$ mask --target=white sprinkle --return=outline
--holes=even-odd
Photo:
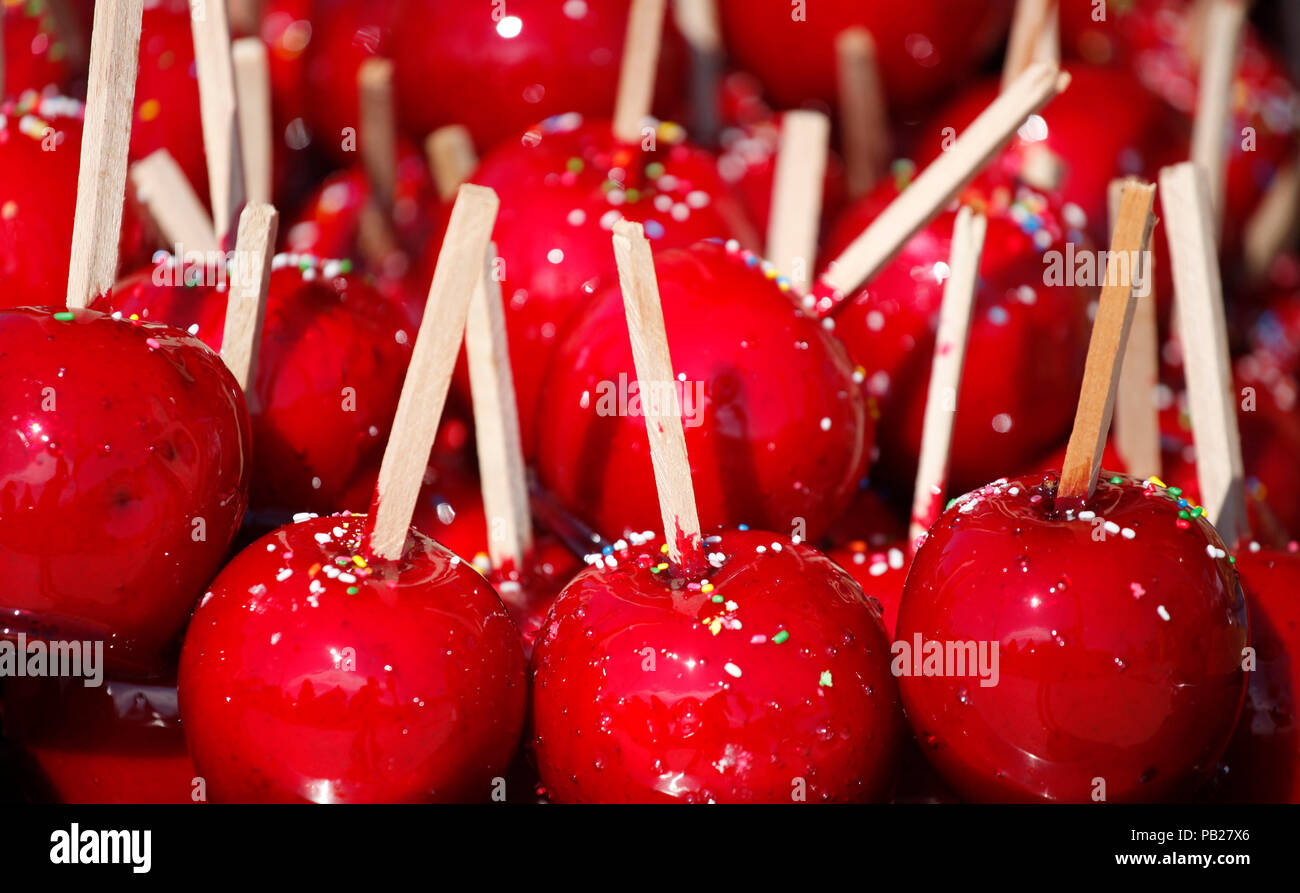
[[[832,420],[828,417],[823,417],[820,421],[820,427],[823,432],[826,432],[830,430],[832,426]]]
[[[724,670],[730,675],[735,678],[740,678],[742,674],[741,669],[733,663],[729,662],[724,665]]]
[[[1162,605],[1157,606],[1157,612],[1161,619],[1167,622],[1171,619],[1170,615],[1166,608]]]
[[[277,574],[276,578],[277,582],[281,582],[289,578],[293,572],[291,568],[284,568]]]
[[[1126,539],[1134,539],[1136,535],[1135,531],[1132,528],[1124,527],[1121,532],[1122,536]]]
[[[1095,513],[1089,510],[1079,511],[1077,516],[1080,521],[1092,521],[1096,517]]]

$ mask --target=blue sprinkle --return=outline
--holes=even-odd
[[[661,239],[665,234],[665,229],[663,225],[656,220],[651,219],[644,222],[644,229],[647,236],[652,239]]]

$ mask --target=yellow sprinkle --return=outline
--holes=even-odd
[[[716,636],[721,631],[722,625],[721,620],[716,618],[709,623],[709,628],[712,634]]]
[[[715,587],[710,583],[704,583],[701,587],[701,591],[704,593],[708,593],[713,591]]]
[[[1163,487],[1168,487],[1160,478],[1153,476],[1147,479],[1152,483],[1158,486]]]
[[[668,551],[668,546],[666,543],[661,546],[660,552],[666,554]]]
[[[668,563],[661,563],[655,568],[658,570],[663,570],[669,567]]]
[[[149,99],[142,103],[139,110],[139,116],[141,120],[147,122],[152,121],[158,117],[160,110],[160,103],[155,99]]]
[[[18,205],[14,200],[5,201],[4,206],[0,206],[0,218],[7,220],[15,218],[18,212]]]
[[[353,556],[353,561],[355,565],[364,569],[367,565],[366,561],[361,555]]]

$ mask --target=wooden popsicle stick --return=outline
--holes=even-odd
[[[5,97],[5,77],[6,69],[5,54],[4,31],[4,22],[5,16],[2,2],[0,4],[0,98]]]
[[[1193,126],[1191,160],[1201,166],[1205,173],[1213,208],[1216,244],[1221,233],[1225,186],[1233,85],[1246,21],[1246,5],[1240,0],[1214,0],[1206,11],[1196,115]]]
[[[232,51],[245,182],[245,191],[249,202],[269,203],[272,199],[273,146],[273,128],[268,54],[265,44],[256,36],[236,39],[232,44]]]
[[[1060,63],[1059,0],[1017,0],[1002,76],[1002,86],[1004,90],[1033,62],[1047,63],[1056,65]]]
[[[816,258],[830,129],[830,121],[823,113],[812,111],[788,111],[781,117],[780,147],[777,159],[767,245],[767,257],[779,270],[787,275],[797,290],[804,291],[811,281]]]
[[[1147,252],[1156,218],[1153,212],[1155,186],[1134,181],[1124,186],[1108,256],[1105,278],[1089,345],[1081,394],[1062,470],[1057,500],[1058,508],[1079,508],[1091,497],[1096,485],[1120,379],[1120,368],[1137,301],[1134,285],[1135,276],[1141,267],[1141,255]]]
[[[360,141],[362,160],[371,188],[371,195],[387,215],[391,213],[395,194],[397,175],[397,125],[393,86],[394,66],[391,60],[376,57],[365,59],[358,72],[358,90],[361,110]]]
[[[940,312],[926,405],[908,540],[913,547],[939,516],[946,487],[952,435],[971,318],[975,302],[978,273],[987,226],[987,219],[963,205],[955,219],[949,262],[950,274],[945,286]]]
[[[204,145],[208,168],[210,195],[214,226],[218,239],[224,243],[228,234],[237,224],[237,219],[245,199],[242,150],[229,25],[225,3],[218,0],[204,0],[191,5],[191,21],[194,43]]]
[[[680,565],[685,555],[696,550],[702,539],[681,415],[681,405],[671,359],[652,253],[641,224],[623,220],[613,226],[613,243],[646,425],[669,559]]]
[[[1192,161],[1160,170],[1160,187],[1171,255],[1179,331],[1197,462],[1198,485],[1207,516],[1230,547],[1249,534],[1236,398],[1229,349],[1209,187],[1202,168]]]
[[[1243,250],[1246,272],[1250,281],[1259,281],[1266,276],[1274,260],[1294,243],[1300,231],[1300,159],[1294,159],[1276,172],[1268,190],[1247,223],[1243,235]]]
[[[278,227],[279,214],[274,207],[266,203],[249,202],[241,213],[236,242],[232,277],[230,283],[221,351],[221,356],[252,404],[255,397],[256,360],[261,339]]]
[[[117,272],[119,244],[127,175],[128,157],[144,0],[120,0],[114,3],[100,3],[95,6],[87,100],[85,111],[66,303],[70,309],[83,308],[112,287]]]
[[[425,147],[427,160],[434,177],[440,199],[445,202],[453,198],[460,185],[471,177],[478,164],[478,159],[469,130],[461,125],[447,125],[432,132],[426,140]]]
[[[368,522],[371,548],[380,556],[393,560],[401,556],[461,345],[472,294],[481,274],[500,200],[492,189],[467,183],[460,188],[434,272],[425,311],[401,393],[390,438],[382,460],[377,486],[377,507]]]
[[[883,177],[889,165],[890,143],[886,101],[877,61],[877,52],[874,40],[866,28],[854,27],[841,32],[836,39],[838,102],[842,127],[842,147],[846,168],[846,186],[851,197],[861,196]]]
[[[721,113],[719,106],[719,86],[726,68],[726,61],[716,0],[674,0],[672,6],[677,27],[686,39],[691,51],[690,97],[692,110],[691,133],[696,141],[705,145],[714,145],[722,128]]]
[[[613,133],[616,139],[629,143],[639,143],[642,139],[642,121],[650,115],[667,0],[632,0],[620,73],[613,124]]]
[[[219,252],[221,247],[207,211],[178,164],[166,149],[159,149],[131,166],[129,171],[130,181],[136,199],[159,232],[168,250],[179,257],[189,251],[198,251],[210,254]]]
[[[482,272],[470,304],[465,337],[482,493],[489,532],[489,553],[494,569],[523,568],[532,548],[532,529],[527,481],[500,284],[496,274],[496,246],[490,242]]]
[[[1007,142],[1028,117],[1041,109],[1068,86],[1069,77],[1054,66],[1035,63],[981,113],[958,138],[953,146],[927,167],[906,190],[879,215],[872,223],[831,265],[821,282],[837,294],[847,295],[876,274],[902,247],[907,241],[946,206]]]
[[[1138,274],[1137,301],[1121,364],[1119,387],[1116,397],[1113,422],[1115,444],[1128,472],[1139,479],[1159,477],[1162,472],[1158,407],[1156,402],[1159,365],[1159,341],[1154,272],[1154,251],[1142,254],[1142,266]],[[1113,232],[1117,224],[1123,189],[1131,179],[1113,179],[1109,185],[1110,226]]]

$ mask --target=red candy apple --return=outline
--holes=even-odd
[[[1231,736],[1245,688],[1242,660],[1248,637],[1245,601],[1223,543],[1201,513],[1161,487],[1104,472],[1095,492],[1077,514],[1058,507],[1056,475],[1003,479],[962,497],[940,518],[915,556],[899,612],[897,638],[923,650],[937,642],[944,656],[972,646],[997,647],[996,681],[946,664],[904,674],[899,682],[909,721],[930,759],[953,788],[970,799],[1004,801],[1161,800],[1186,791],[1212,769]],[[904,668],[923,667],[920,653]]]
[[[819,538],[855,495],[873,441],[873,422],[845,351],[823,326],[797,307],[783,279],[749,252],[712,242],[657,254],[655,260],[672,357],[675,362],[700,516],[705,527],[742,523],[793,531],[806,539]],[[574,325],[552,360],[541,399],[547,413],[539,419],[539,470],[543,485],[574,513],[608,536],[654,527],[660,518],[620,290],[616,285],[597,297]]]
[[[322,148],[338,156],[342,128],[357,125],[356,72],[365,59],[378,54],[395,60],[400,124],[412,137],[420,137],[445,124],[464,124],[484,151],[548,115],[567,112],[607,115],[613,110],[629,10],[628,0],[513,0],[509,4],[467,3],[456,0],[382,0],[361,4],[346,0],[274,0],[269,6],[263,33],[283,63],[277,65],[277,93],[289,100],[288,108],[300,108]],[[684,46],[671,25],[666,30],[658,94],[669,100],[679,92],[683,80]]]
[[[80,102],[60,96],[39,96],[31,92],[16,100],[0,100],[0,246],[0,306],[61,305],[65,302],[80,159],[80,144],[85,110]],[[133,204],[128,197],[122,224],[121,249],[123,265],[139,263],[148,257],[143,228],[132,211]]]
[[[68,47],[58,33],[52,11],[44,0],[31,0],[31,2],[0,2],[0,17],[4,18],[0,31],[3,35],[3,76],[0,80],[5,94],[16,96],[28,89],[41,90],[47,87],[59,88],[65,85],[69,70]]]
[[[1047,252],[1059,252],[1061,270],[1073,271],[1066,259],[1066,241],[1079,241],[1059,205],[1042,194],[995,174],[986,176],[962,194],[962,202],[982,209],[988,220],[962,387],[958,401],[950,467],[951,486],[956,491],[1030,464],[1064,436],[1074,415],[1071,395],[1077,392],[1086,352],[1088,290],[1081,286],[1050,282]],[[947,274],[955,209],[945,211],[906,244],[900,253],[842,306],[835,318],[835,331],[861,369],[867,393],[881,401],[879,431],[882,463],[889,474],[904,481],[914,479],[938,315]],[[898,194],[897,185],[886,182],[849,210],[830,237],[823,255],[834,259]]]
[[[370,554],[364,516],[341,515],[309,519],[280,529],[247,548],[214,581],[195,614],[182,653],[179,682],[181,715],[195,762],[212,798],[224,802],[411,802],[486,799],[513,756],[523,720],[525,696],[524,661],[518,632],[495,592],[470,565],[413,530],[399,560],[387,560]]]
[[[158,652],[172,641],[228,549],[245,510],[249,477],[250,435],[247,411],[237,384],[216,354],[186,333],[155,323],[118,321],[98,312],[24,308],[0,312],[0,372],[7,384],[0,399],[0,414],[8,426],[0,442],[0,570],[9,582],[0,601],[9,631],[49,637],[104,638],[109,665],[139,673],[154,672]]]
[[[1249,606],[1255,663],[1248,675],[1247,695],[1235,735],[1223,759],[1225,767],[1220,795],[1226,799],[1243,802],[1300,802],[1300,723],[1297,719],[1297,698],[1300,693],[1300,598],[1296,598],[1300,581],[1300,546],[1293,541],[1287,551],[1272,551],[1253,544],[1237,552],[1237,567]]]
[[[23,751],[36,799],[69,803],[190,803],[207,799],[184,741],[174,683],[147,685],[111,680],[98,687],[86,687],[81,679],[37,679],[8,680],[3,701],[6,733]]]
[[[257,510],[328,511],[345,508],[343,497],[355,477],[377,466],[393,416],[410,352],[405,320],[396,307],[363,279],[352,275],[347,261],[321,261],[305,256],[279,255],[274,259],[252,409],[254,453],[251,505]],[[215,268],[189,265],[165,255],[156,265],[123,280],[95,306],[122,316],[162,321],[189,330],[215,350],[220,349],[224,328],[228,280]]]
[[[1013,3],[1008,0],[991,0],[981,3],[955,3],[933,0],[904,3],[864,3],[859,0],[810,0],[805,4],[755,3],[750,0],[719,0],[725,47],[739,67],[758,76],[773,99],[781,106],[792,107],[814,100],[833,105],[837,95],[835,40],[840,33],[852,27],[865,27],[874,38],[883,86],[890,106],[900,110],[915,110],[969,76],[1008,29]]]
[[[613,224],[624,218],[641,222],[656,248],[684,247],[704,238],[746,236],[751,226],[718,175],[713,157],[687,143],[681,127],[666,123],[658,125],[653,151],[615,141],[608,121],[584,122],[575,114],[547,120],[525,134],[520,143],[504,145],[482,162],[472,181],[495,188],[503,200],[493,236],[501,259],[511,355],[525,450],[534,453],[541,376],[567,327],[616,276],[609,240]]]
[[[208,196],[208,171],[202,131],[193,34],[188,0],[147,0],[143,18],[132,127],[131,158],[139,161],[159,149],[167,149],[200,196]]]
[[[559,596],[540,635],[533,660],[534,746],[543,783],[554,800],[587,802],[764,802],[877,800],[887,795],[902,728],[894,680],[888,670],[889,645],[877,611],[850,577],[814,549],[769,533],[730,530],[704,540],[710,560],[695,572],[668,563],[654,542],[627,544],[575,577]]]

